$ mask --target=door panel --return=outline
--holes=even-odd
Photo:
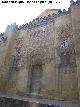
[[[41,87],[41,83],[42,71],[42,66],[40,65],[34,65],[33,67],[32,65],[31,76],[31,85],[30,83],[31,87],[30,85],[31,88],[30,90],[32,94],[33,93],[39,94],[40,92]]]

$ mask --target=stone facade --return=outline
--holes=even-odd
[[[61,100],[76,101],[80,101],[80,71],[80,41],[80,11],[80,1],[78,0],[75,2],[71,0],[71,4],[68,10],[69,11],[63,10],[63,13],[60,9],[56,10],[52,9],[51,12],[50,9],[45,11],[47,13],[42,13],[41,15],[31,22],[24,24],[18,28],[18,27],[15,23],[12,25],[8,26],[5,32],[6,33],[1,34],[0,37],[0,88],[0,92],[20,95],[33,96],[43,98]],[[48,15],[46,14],[50,12],[50,14]],[[52,13],[53,10],[53,15]],[[46,15],[48,16],[43,16]]]

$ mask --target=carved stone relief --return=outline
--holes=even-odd
[[[39,46],[44,45],[49,42],[50,38],[50,36],[49,27],[47,26],[42,26],[36,29],[33,29],[28,32],[29,39],[29,43],[31,46],[38,45]]]

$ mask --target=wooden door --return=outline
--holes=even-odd
[[[34,65],[32,66],[31,75],[31,81],[30,88],[30,92],[33,93],[39,94],[41,89],[41,85],[42,71],[42,66],[40,65]]]

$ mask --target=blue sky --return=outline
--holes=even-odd
[[[49,4],[48,3],[50,0],[46,0],[47,2],[47,3],[41,4],[37,3],[39,4],[33,3],[27,3],[26,1],[28,0],[22,0],[25,2],[23,3],[19,4],[18,1],[20,0],[15,0],[13,1],[17,1],[17,3],[11,4],[13,3],[2,3],[2,1],[0,1],[0,33],[3,32],[5,32],[6,27],[12,23],[16,22],[16,24],[21,25],[33,20],[34,19],[42,12],[47,9],[64,9],[64,7],[67,11],[67,7],[68,8],[70,4],[70,0],[52,0],[54,2]],[[35,0],[38,1],[42,1],[40,0]],[[6,0],[2,0],[4,1]],[[9,1],[11,0],[7,0]],[[73,0],[75,1],[77,0]]]

